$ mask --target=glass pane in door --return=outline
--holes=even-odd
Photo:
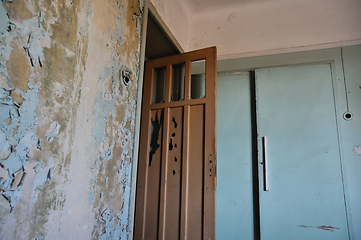
[[[184,100],[184,95],[185,75],[185,63],[181,63],[181,64],[172,65],[172,69],[171,88],[171,101],[177,101]]]
[[[199,61],[195,61],[191,63],[191,99],[205,98],[205,83],[206,85],[205,78],[206,80],[205,71],[205,60],[201,60]]]

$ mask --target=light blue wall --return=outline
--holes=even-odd
[[[331,63],[337,115],[337,128],[339,132],[339,139],[347,208],[348,222],[351,240],[361,240],[361,153],[361,46],[352,46],[350,47],[338,48],[261,57],[218,61],[218,72],[227,71],[237,73],[241,71],[244,77],[244,70],[291,65],[322,63]],[[244,189],[243,194],[236,194],[234,190],[237,186],[237,182],[250,179],[251,166],[246,164],[248,156],[244,151],[250,148],[250,142],[236,144],[232,138],[227,142],[222,142],[218,140],[224,138],[223,134],[231,134],[236,136],[237,134],[250,135],[249,123],[239,122],[236,115],[228,110],[233,108],[243,108],[248,102],[239,107],[236,103],[228,107],[217,98],[217,122],[218,151],[217,220],[217,239],[221,239],[228,234],[232,239],[252,239],[252,206],[247,205],[250,201],[250,189]],[[239,94],[237,88],[240,83],[237,82],[231,90],[226,92],[220,88],[217,89],[219,96],[223,95],[230,99]],[[226,127],[220,125],[220,115],[230,124],[238,124],[232,133],[227,133]],[[229,166],[232,156],[243,156],[236,167]],[[237,174],[232,182],[222,182],[222,176],[227,175],[227,171],[230,174]],[[343,118],[343,114],[348,111],[352,112],[352,119],[347,121]],[[236,151],[232,153],[225,150],[226,145],[235,146]],[[231,204],[238,205],[239,212],[232,211]],[[232,229],[238,236],[229,235]],[[218,75],[218,82],[222,79],[223,75]],[[221,159],[225,152],[229,157]],[[229,223],[221,219],[230,219]]]
[[[252,185],[251,133],[249,75],[247,72],[242,74],[218,74],[217,79],[217,150],[218,154],[217,171],[217,216],[216,235],[217,239],[238,239],[240,235],[245,239],[253,239],[253,224]]]

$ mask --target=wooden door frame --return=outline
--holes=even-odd
[[[136,199],[136,191],[138,171],[139,151],[140,130],[141,122],[142,104],[144,77],[144,69],[146,57],[145,58],[146,42],[147,31],[148,17],[151,13],[165,34],[175,47],[180,53],[184,53],[183,49],[175,37],[165,23],[153,5],[149,0],[145,0],[143,9],[142,30],[142,36],[140,48],[140,53],[139,74],[137,94],[137,103],[135,123],[134,138],[133,159],[132,163],[131,188],[130,198],[129,215],[129,229],[128,239],[133,240],[134,232],[135,209]]]

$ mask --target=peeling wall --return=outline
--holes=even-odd
[[[129,210],[131,183],[131,167],[133,152],[137,85],[139,70],[141,21],[143,4],[142,0],[1,0],[0,6],[0,239],[127,239],[129,234]]]

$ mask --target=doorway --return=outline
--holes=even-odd
[[[142,37],[140,56],[139,77],[138,85],[137,102],[142,103],[143,82],[144,74],[144,64],[146,60],[155,58],[168,56],[184,52],[182,48],[157,12],[155,8],[149,0],[144,1]],[[136,188],[138,172],[139,149],[140,127],[141,114],[142,108],[141,104],[137,104],[134,140],[134,147],[133,154],[134,152],[132,167],[132,185],[133,185],[130,198],[131,198],[129,222],[129,240],[133,239],[134,228],[135,210]]]
[[[134,239],[214,239],[215,233],[215,126],[215,88],[216,66],[216,47],[186,53],[174,55],[177,51],[176,46],[157,20],[157,16],[149,12],[146,25],[147,29],[144,54],[147,61],[144,76],[141,131],[140,137],[135,216]]]

